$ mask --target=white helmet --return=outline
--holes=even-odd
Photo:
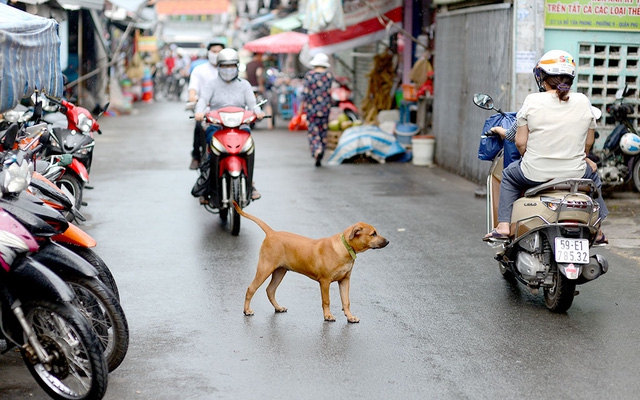
[[[218,74],[220,78],[226,82],[230,82],[234,80],[238,77],[239,71],[238,65],[239,63],[239,56],[237,51],[231,48],[227,48],[220,51],[217,56],[217,60]]]
[[[640,138],[637,134],[631,133],[625,133],[621,138],[620,143],[620,147],[625,154],[634,155],[640,154]]]
[[[535,79],[540,91],[544,91],[542,83],[546,75],[552,75],[557,76],[560,75],[566,75],[572,78],[575,77],[576,66],[575,61],[572,55],[565,51],[559,50],[551,50],[542,56],[534,68],[533,72]]]
[[[217,59],[217,66],[224,65],[233,65],[231,64],[239,65],[239,56],[236,50],[229,48],[221,50],[218,54]]]

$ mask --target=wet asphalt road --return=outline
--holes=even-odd
[[[289,272],[278,290],[278,301],[290,311],[275,315],[262,286],[252,301],[255,317],[245,317],[242,312],[244,293],[253,276],[263,231],[245,218],[239,237],[232,237],[220,223],[218,216],[207,213],[189,193],[198,173],[188,170],[192,125],[179,103],[160,102],[155,104],[136,104],[135,114],[101,119],[104,134],[97,139],[91,189],[85,192],[87,223],[82,227],[98,241],[97,252],[105,259],[117,280],[132,337],[127,358],[111,375],[106,399],[361,399],[532,399],[537,398],[588,399],[634,399],[639,391],[640,333],[638,234],[638,194],[624,194],[611,202],[612,216],[605,226],[613,245],[601,251],[610,261],[610,273],[583,287],[566,315],[547,312],[541,295],[534,297],[520,286],[512,287],[500,277],[491,249],[479,239],[485,233],[484,200],[473,195],[478,185],[438,168],[416,167],[409,163],[350,165],[314,168],[304,133],[258,128],[253,132],[257,146],[255,182],[263,197],[245,209],[275,228],[312,237],[327,237],[360,220],[372,224],[391,242],[386,248],[359,254],[352,277],[351,296],[352,311],[362,322],[349,325],[341,312],[337,284],[332,285],[331,297],[336,323],[323,322],[318,284],[303,276]],[[46,399],[16,354],[0,355],[0,399]]]

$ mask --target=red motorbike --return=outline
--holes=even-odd
[[[249,128],[250,124],[256,121],[257,117],[253,110],[248,110],[238,107],[226,107],[208,112],[205,117],[205,121],[220,127],[213,135],[208,147],[210,158],[201,165],[203,175],[192,192],[195,195],[201,195],[205,199],[201,202],[208,211],[219,214],[224,224],[228,222],[231,234],[235,236],[239,235],[241,218],[233,206],[233,200],[242,208],[248,206],[251,201],[253,171],[255,152],[255,147]],[[201,193],[194,193],[200,182]]]
[[[90,112],[85,108],[77,106],[63,99],[59,99],[45,94],[47,100],[57,106],[57,111],[66,117],[66,127],[56,126],[55,121],[50,132],[50,138],[42,152],[43,157],[67,154],[72,154],[71,164],[66,167],[66,173],[55,183],[60,187],[64,187],[72,193],[76,200],[76,208],[80,209],[82,205],[82,196],[85,185],[89,183],[89,173],[92,161],[93,149],[95,144],[94,137],[95,133],[101,134],[100,127],[96,119],[107,109],[108,104],[101,110],[98,116],[94,118]],[[48,122],[52,114],[47,114],[42,118]]]
[[[354,121],[358,119],[359,110],[352,100],[353,92],[351,88],[347,77],[335,77],[334,82],[334,87],[330,89],[332,99],[334,104],[341,109],[342,112],[348,116],[351,121]]]

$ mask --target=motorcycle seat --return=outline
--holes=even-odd
[[[574,178],[570,179],[562,178],[556,178],[547,182],[529,189],[524,193],[525,197],[531,197],[543,192],[556,190],[567,191],[574,193],[580,192],[590,194],[597,192],[597,188],[594,182],[589,179],[582,179]]]

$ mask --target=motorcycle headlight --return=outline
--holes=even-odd
[[[552,211],[556,211],[559,207],[561,203],[561,199],[553,198],[554,197],[541,196],[540,199],[543,204]]]
[[[227,153],[227,151],[224,145],[215,137],[213,137],[212,140],[211,144],[211,148],[214,153],[214,154],[219,155],[223,153]]]
[[[6,159],[4,168],[0,174],[0,178],[1,188],[3,193],[18,193],[24,190],[29,186],[33,172],[33,164],[27,160],[23,160],[19,162],[14,159],[10,161]]]
[[[81,112],[78,116],[78,127],[81,131],[85,133],[89,133],[90,132],[93,125],[93,119],[89,117],[82,113]]]
[[[80,156],[86,156],[90,153],[91,149],[87,147],[83,147],[79,149],[73,154]]]
[[[240,126],[243,121],[244,112],[235,112],[231,113],[223,112],[219,113],[221,119],[224,126],[232,128]]]

